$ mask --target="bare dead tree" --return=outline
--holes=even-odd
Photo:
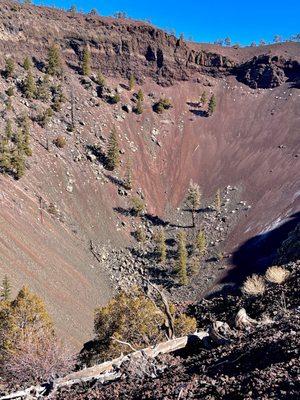
[[[74,91],[72,86],[71,91],[71,96],[70,94],[71,103],[71,130],[73,131],[75,128],[75,106]]]
[[[44,329],[34,330],[27,329],[26,334],[22,334],[18,339],[16,346],[12,351],[7,350],[4,357],[3,376],[7,382],[21,384],[30,383],[45,382],[54,379],[59,376],[65,375],[73,369],[75,364],[75,359],[55,336]]]
[[[166,322],[165,324],[167,328],[167,336],[169,340],[174,339],[175,337],[174,318],[171,313],[168,301],[164,293],[154,284],[147,279],[146,281],[147,285],[153,288],[159,295],[163,304],[164,308],[164,312],[166,316]],[[156,306],[158,305],[154,302]]]

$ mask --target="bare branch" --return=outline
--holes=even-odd
[[[175,338],[174,319],[172,315],[170,310],[168,301],[166,297],[162,291],[154,284],[152,283],[148,280],[146,280],[147,284],[156,290],[157,292],[160,296],[164,306],[164,311],[167,318],[168,324],[167,323],[168,333],[168,339],[173,339]]]
[[[134,348],[130,343],[122,341],[118,339],[113,336],[110,338],[118,343],[129,346],[133,351],[137,351],[138,350]]]

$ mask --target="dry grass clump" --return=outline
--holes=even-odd
[[[261,295],[265,292],[265,283],[263,277],[260,276],[256,274],[251,275],[253,276],[247,278],[242,287],[242,292],[246,294],[254,296]]]
[[[59,148],[64,148],[66,146],[67,142],[65,137],[61,135],[60,135],[56,137],[53,141],[54,144]]]
[[[284,268],[279,266],[272,266],[267,269],[265,277],[266,277],[267,281],[278,284],[280,284],[284,283],[290,274],[290,272]]]

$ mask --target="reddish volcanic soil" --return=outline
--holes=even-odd
[[[106,179],[103,171],[86,159],[86,146],[101,142],[100,134],[107,139],[112,126],[116,126],[122,150],[122,166],[129,157],[132,163],[135,189],[141,188],[145,195],[149,213],[165,217],[170,209],[180,206],[190,179],[200,184],[204,198],[213,198],[217,189],[228,185],[243,187],[243,197],[252,207],[233,232],[226,244],[229,252],[252,236],[270,229],[299,209],[300,132],[300,91],[289,82],[267,89],[253,89],[237,80],[229,71],[205,72],[196,68],[187,71],[188,77],[185,81],[174,79],[171,86],[163,87],[154,82],[152,74],[143,75],[147,66],[138,53],[131,63],[136,70],[141,65],[140,86],[145,94],[144,111],[141,116],[121,111],[121,105],[130,102],[132,94],[123,88],[120,104],[110,105],[95,96],[80,83],[80,77],[72,67],[77,55],[66,45],[64,55],[69,63],[66,69],[67,79],[62,85],[68,96],[72,87],[76,100],[77,131],[72,136],[66,133],[65,123],[70,113],[69,103],[54,118],[52,125],[45,130],[33,123],[31,131],[33,152],[29,169],[20,181],[0,175],[0,277],[6,274],[11,278],[15,292],[25,283],[44,298],[61,334],[77,347],[92,334],[93,309],[96,305],[104,304],[111,295],[109,277],[90,252],[90,240],[100,245],[125,246],[131,241],[130,234],[119,222],[127,219],[114,212],[113,207],[129,208],[129,199],[118,195],[118,187]],[[190,48],[213,52],[228,57],[235,63],[242,63],[259,54],[275,54],[299,61],[300,44],[292,43],[242,49],[222,48],[215,46],[188,44]],[[29,42],[20,33],[0,30],[0,51],[2,55],[10,54],[11,43],[15,40],[16,57],[20,62],[30,50],[39,59],[45,59],[50,23],[42,39],[33,32]],[[203,109],[196,105],[203,90],[216,96],[217,107],[212,117],[203,116]],[[161,115],[152,112],[153,99],[169,97],[174,107]],[[67,148],[59,149],[52,145],[49,153],[44,147],[47,136],[52,141],[61,132],[67,137]],[[12,101],[16,111],[34,114],[35,110],[18,93]],[[118,65],[117,76],[108,78],[108,86],[114,87],[127,81]],[[61,218],[54,218],[45,208],[54,202],[60,211]],[[70,38],[77,26],[68,18],[59,13],[68,23],[66,31]],[[90,26],[86,20],[78,29],[78,37]],[[0,76],[0,92],[8,89],[8,83]],[[46,18],[42,11],[34,11],[31,18]],[[111,24],[112,20],[101,18],[98,26]],[[37,99],[34,103],[38,109],[43,106]],[[77,155],[82,155],[82,161],[73,161]],[[122,179],[123,166],[117,174]],[[63,44],[63,35],[59,30],[60,40]],[[153,139],[153,129],[159,145]],[[42,212],[38,206],[42,197]],[[19,67],[20,74],[24,74],[23,68]],[[41,29],[42,22],[34,28]],[[131,26],[137,23],[125,22]],[[22,13],[17,20],[22,21]],[[72,186],[72,193],[67,189]]]

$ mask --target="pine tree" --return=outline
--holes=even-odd
[[[193,276],[197,274],[199,270],[199,258],[195,255],[194,255],[191,260],[190,269],[190,274]]]
[[[144,213],[146,206],[143,200],[138,196],[134,196],[131,198],[132,206],[132,211],[135,216],[139,216],[143,213]]]
[[[89,46],[86,46],[83,51],[82,64],[82,73],[84,76],[88,76],[91,75],[91,55],[90,51]]]
[[[6,122],[5,132],[5,136],[7,140],[10,140],[12,137],[13,136],[13,132],[12,123],[10,119],[9,118]]]
[[[31,59],[27,56],[26,56],[23,62],[23,68],[27,71],[29,71],[32,67],[32,63]]]
[[[192,217],[192,227],[195,227],[195,214],[201,203],[201,196],[200,189],[199,185],[198,185],[192,181],[190,181],[190,184],[187,192],[186,199],[186,203],[187,205],[190,209]]]
[[[16,149],[13,152],[11,162],[13,168],[15,172],[14,175],[16,180],[17,179],[18,180],[24,175],[26,166],[25,165],[25,158],[22,152],[21,152]]]
[[[7,111],[11,111],[13,109],[12,104],[12,102],[11,97],[8,97],[7,101],[5,103],[6,109]]]
[[[0,141],[0,168],[1,172],[9,172],[9,171],[11,168],[11,154],[8,145],[8,140],[5,138]]]
[[[5,275],[2,281],[2,283],[0,293],[0,300],[4,301],[8,301],[10,299],[11,291],[11,286],[8,278],[7,275]]]
[[[231,45],[231,41],[230,37],[227,37],[224,39],[225,45],[229,47]]]
[[[210,116],[214,113],[216,106],[216,99],[214,95],[212,95],[209,102],[208,109],[208,115]]]
[[[71,12],[73,16],[77,13],[77,9],[76,5],[72,5],[69,10],[70,14]]]
[[[135,236],[137,241],[142,244],[142,245],[146,243],[147,239],[146,233],[143,227],[141,226],[139,226],[135,232]]]
[[[127,160],[125,170],[125,175],[124,179],[123,184],[126,190],[131,190],[132,188],[132,171],[131,164],[129,160]]]
[[[215,200],[215,208],[217,212],[220,212],[221,210],[221,194],[219,188],[216,193]]]
[[[142,103],[144,100],[144,95],[142,90],[140,88],[137,94],[137,100],[140,100]]]
[[[49,76],[47,73],[41,81],[40,81],[38,85],[36,94],[38,99],[42,100],[44,102],[48,102],[50,99],[50,93],[49,80]]]
[[[163,228],[161,228],[156,234],[154,238],[156,243],[156,250],[159,257],[159,259],[160,263],[164,264],[166,261],[167,252],[166,241],[165,232]]]
[[[14,89],[12,86],[8,88],[6,92],[6,94],[10,97],[12,97],[14,94]]]
[[[178,257],[177,264],[178,262],[177,269],[177,274],[179,278],[179,283],[182,285],[187,285],[188,281],[187,272],[187,257],[186,240],[186,236],[184,232],[180,231],[178,234]]]
[[[206,246],[207,248],[206,241],[205,233],[203,230],[199,230],[199,231],[196,238],[196,247],[198,251],[200,256],[203,256],[206,252]]]
[[[24,116],[22,123],[23,142],[23,146],[24,152],[26,156],[32,156],[32,151],[30,147],[30,135],[29,118],[26,116]]]
[[[12,58],[7,58],[5,61],[5,74],[6,78],[11,77],[12,77],[15,69],[15,65],[14,62]]]
[[[28,287],[23,287],[19,292],[16,298],[12,301],[10,303],[4,313],[0,313],[0,323],[2,332],[1,333],[5,339],[2,343],[2,350],[9,352],[13,352],[18,349],[18,344],[21,338],[25,337],[27,332],[38,334],[40,331],[47,332],[51,335],[53,335],[53,324],[48,313],[47,313],[44,302],[37,296],[29,291]]]
[[[43,112],[38,118],[38,123],[44,128],[46,128],[50,122],[52,117],[53,117],[53,111],[50,107],[43,111]]]
[[[58,44],[53,44],[50,48],[48,52],[48,59],[47,72],[48,74],[53,76],[54,75],[58,76],[61,75],[62,69],[62,63],[61,59],[60,48]]]
[[[201,105],[205,105],[207,101],[207,98],[206,91],[203,91],[202,96],[201,94],[200,102],[203,104]]]
[[[102,88],[106,85],[106,82],[104,77],[100,70],[98,70],[96,80],[97,84]]]
[[[120,161],[119,152],[119,146],[117,138],[117,133],[115,128],[113,128],[110,135],[108,143],[108,148],[106,157],[107,161],[106,164],[108,169],[111,170],[115,170],[118,166]]]
[[[141,115],[143,113],[143,109],[142,102],[139,98],[137,101],[137,104],[135,110],[134,110],[136,114]]]
[[[52,106],[53,110],[57,112],[61,110],[62,106],[62,105],[66,100],[65,94],[63,92],[62,87],[63,86],[59,85],[55,88],[54,98]]]
[[[121,99],[119,93],[116,92],[110,99],[110,103],[113,104],[118,104],[116,103],[120,102]]]
[[[136,81],[135,82],[135,78],[134,75],[131,75],[129,79],[129,90],[132,91],[134,89]]]
[[[36,93],[36,86],[35,81],[32,74],[31,70],[29,70],[25,81],[24,84],[24,93],[26,97],[30,99],[35,97]]]
[[[24,174],[26,165],[25,164],[25,159],[27,144],[25,143],[23,130],[20,128],[17,133],[14,139],[15,141],[15,148],[12,153],[11,160],[11,166],[14,171],[14,175],[17,180],[21,178]]]

